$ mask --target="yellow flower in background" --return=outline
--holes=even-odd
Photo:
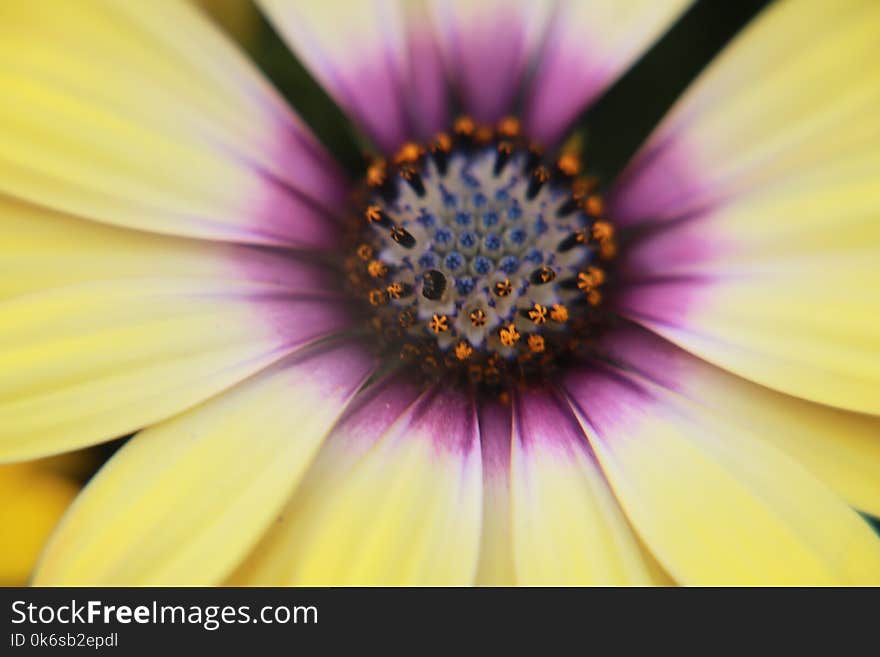
[[[0,465],[0,563],[0,586],[21,586],[26,584],[46,540],[62,515],[79,491],[81,478],[92,463],[91,459],[82,454],[70,454],[62,456],[15,464]]]
[[[872,0],[787,0],[764,10],[692,85],[615,181],[587,178],[589,154],[561,150],[577,116],[598,99],[686,8],[685,0],[449,1],[258,0],[259,8],[375,149],[362,179],[352,180],[242,52],[189,1],[0,2],[0,426],[0,459],[11,462],[73,450],[136,432],[89,483],[55,532],[35,573],[36,584],[860,584],[880,582],[880,540],[857,511],[880,516],[880,184],[880,4]],[[50,523],[47,515],[20,511],[45,533]]]

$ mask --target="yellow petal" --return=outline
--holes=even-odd
[[[0,460],[20,459],[62,451],[119,436],[177,413],[235,383],[302,344],[344,325],[336,306],[320,301],[321,283],[328,271],[259,250],[170,238],[80,221],[0,197],[0,256],[8,274],[0,278],[0,452]]]
[[[511,473],[514,556],[518,583],[532,585],[645,585],[656,583],[640,546],[587,444],[584,436],[573,415],[551,394],[534,392],[520,395],[516,401],[515,439],[513,445]]]
[[[779,258],[775,263],[756,254],[755,261],[740,273],[732,272],[679,280],[674,278],[633,286],[618,300],[623,313],[691,352],[752,381],[812,401],[862,413],[880,414],[880,334],[876,329],[876,317],[880,315],[880,277],[876,268],[877,246],[869,237],[862,246],[834,253]],[[842,210],[838,216],[845,222],[848,214]],[[829,250],[835,246],[830,239]]]
[[[179,416],[135,435],[104,467],[86,488],[55,534],[36,574],[36,584],[69,585],[201,585],[219,582],[258,539],[295,486],[326,434],[371,369],[372,362],[360,345],[346,344],[324,349],[292,362],[285,362]]]
[[[809,470],[850,504],[866,512],[880,517],[880,418],[849,412],[810,402],[773,391],[731,374],[700,359],[644,329],[617,327],[603,339],[601,348],[612,360],[708,408],[732,425],[752,432],[756,426],[761,429],[759,437],[785,452]]]
[[[276,253],[262,249],[162,236],[97,224],[0,195],[0,258],[5,276],[0,277],[0,299],[79,283],[113,280],[130,286],[146,279],[175,278],[191,281],[228,281],[233,284],[247,283],[265,292],[282,294],[305,293],[314,296],[333,295],[335,278],[331,269],[306,263],[288,253]]]
[[[880,413],[880,335],[875,326],[880,310],[880,274],[876,265],[880,238],[878,173],[880,164],[880,56],[880,5],[873,1],[847,0],[830,4],[819,0],[798,0],[772,5],[725,53],[682,100],[628,169],[608,206],[617,223],[666,222],[633,248],[626,267],[643,282],[620,300],[625,313],[692,352],[758,383],[821,403],[866,413]]]
[[[571,375],[565,383],[593,449],[624,510],[652,553],[675,580],[685,585],[774,584],[815,585],[877,584],[880,580],[880,539],[853,509],[788,456],[760,439],[764,428],[736,426],[723,417],[677,394],[633,375],[595,370]]]
[[[333,246],[336,226],[327,213],[340,207],[343,183],[334,165],[266,81],[236,48],[191,3],[165,0],[145,4],[116,0],[65,3],[39,0],[23,3],[2,3],[0,10],[0,152],[0,192],[99,221],[165,233],[249,242]]]
[[[481,487],[480,457],[475,412],[467,396],[453,391],[431,390],[405,410],[393,400],[412,399],[408,392],[395,393],[403,384],[396,383],[366,403],[334,433],[288,505],[254,553],[233,578],[232,583],[326,585],[462,585],[472,583],[477,567],[480,529]]]
[[[57,473],[54,468],[41,461],[0,466],[0,543],[3,547],[0,557],[0,586],[21,586],[25,585],[50,532],[78,491],[78,487],[73,480]]]

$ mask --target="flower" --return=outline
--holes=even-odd
[[[189,4],[98,0],[86,3],[6,2],[0,10],[0,210],[3,308],[0,330],[0,454],[11,461],[79,448],[137,431],[80,494],[45,551],[34,581],[39,584],[603,584],[878,583],[880,541],[856,510],[880,514],[880,368],[878,271],[879,5],[870,1],[790,0],[765,10],[690,88],[606,193],[598,194],[577,151],[550,158],[575,116],[603,92],[683,8],[683,1],[490,2],[357,2],[261,0],[260,5],[300,58],[380,150],[361,181],[351,181],[245,57]],[[453,81],[467,116],[451,116],[446,76]]]
[[[88,457],[82,453],[72,453],[68,455],[20,463],[0,465],[0,497],[3,501],[0,511],[0,533],[2,537],[3,551],[0,557],[0,586],[22,586],[26,584],[44,543],[61,516],[79,491],[78,470],[90,465]]]

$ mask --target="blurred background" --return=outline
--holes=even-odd
[[[773,0],[701,0],[596,104],[577,121],[585,146],[585,156],[593,173],[606,181],[613,179],[688,84],[743,26]],[[47,538],[76,493],[127,438],[122,437],[104,445],[69,454],[21,464],[0,465],[0,542],[3,548],[0,558],[0,586],[25,585]],[[282,42],[250,0],[189,0],[199,5],[253,59],[329,149],[354,175],[360,175],[367,143]],[[880,520],[870,519],[880,534]]]
[[[0,561],[0,586],[17,586],[26,584],[43,545],[54,527],[83,484],[96,470],[105,459],[101,449],[91,449],[23,463],[0,465],[0,543],[2,550]]]

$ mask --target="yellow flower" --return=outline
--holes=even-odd
[[[789,0],[761,12],[692,85],[615,180],[576,179],[592,167],[588,140],[575,166],[554,151],[574,122],[682,12],[685,0],[484,1],[390,2],[257,0],[267,17],[374,150],[359,180],[352,180],[250,61],[193,3],[180,0],[0,1],[0,459],[18,462],[135,434],[94,477],[54,533],[34,577],[36,584],[880,584],[880,540],[857,511],[880,515],[880,112],[880,4],[874,0]],[[33,542],[19,541],[18,577],[71,493],[59,488],[38,514],[21,511],[35,531]],[[27,486],[28,466],[10,466],[10,486]],[[453,117],[454,98],[468,116]]]
[[[26,584],[44,544],[63,513],[79,491],[79,485],[75,474],[85,459],[77,454],[15,464],[0,465],[0,543],[3,547],[0,553],[0,586],[20,586]]]

